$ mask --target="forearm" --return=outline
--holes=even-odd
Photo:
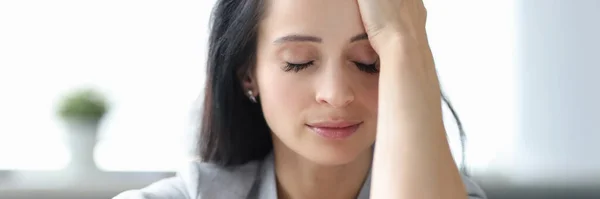
[[[373,170],[372,198],[404,198],[408,199],[433,198],[466,198],[466,193],[460,175],[452,157],[442,121],[441,106],[439,95],[439,89],[422,89],[434,87],[437,81],[428,81],[429,77],[419,77],[419,75],[428,76],[428,67],[421,67],[434,63],[429,59],[430,52],[416,50],[410,46],[419,45],[407,40],[393,40],[398,44],[392,45],[381,55],[381,68],[379,84],[379,107],[377,136],[375,150]],[[406,97],[406,93],[412,93],[417,96]]]

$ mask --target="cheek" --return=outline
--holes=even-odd
[[[272,64],[259,66],[256,72],[260,98],[264,116],[271,129],[276,133],[294,131],[294,128],[303,127],[303,110],[311,104],[311,94],[309,86],[306,82],[300,80],[296,75],[285,72],[278,67]]]
[[[372,145],[375,141],[377,128],[378,108],[378,85],[379,75],[362,75],[357,83],[358,84],[355,91],[357,95],[356,101],[359,105],[358,107],[362,116],[365,120],[364,126],[362,128],[363,135],[359,139],[363,141],[357,145],[363,146]]]
[[[369,118],[370,124],[366,126],[369,134],[368,140],[370,140],[374,142],[377,123],[378,111],[378,74],[374,77],[370,77],[365,79],[365,83],[364,92],[362,95],[362,99],[364,106],[366,110],[365,113],[365,117]]]
[[[370,81],[371,86],[368,89],[368,96],[370,96],[368,102],[369,108],[376,113],[378,108],[378,90],[379,92],[378,85],[378,75],[377,77]]]
[[[355,87],[355,91],[357,96],[357,102],[368,111],[369,115],[367,117],[377,117],[378,101],[378,85],[379,75],[368,75],[362,74],[353,79],[361,81],[356,81]]]

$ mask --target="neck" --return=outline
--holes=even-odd
[[[275,151],[274,149],[275,170],[277,181],[278,198],[287,199],[321,198],[342,199],[353,199],[357,197],[369,172],[371,164],[372,153],[371,150],[366,150],[353,161],[343,165],[320,165],[305,158],[288,148],[282,143],[274,143]]]

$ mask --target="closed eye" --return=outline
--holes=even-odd
[[[366,64],[358,62],[354,62],[358,69],[362,71],[370,74],[374,74],[379,73],[378,62],[377,60],[376,62],[375,62],[371,64]]]
[[[286,64],[284,67],[284,71],[287,72],[293,71],[294,72],[298,72],[311,66],[314,65],[314,61],[308,61],[310,62],[300,63],[294,63],[286,62]],[[378,64],[377,60],[375,63],[370,64],[366,64],[359,62],[352,62],[356,65],[358,69],[362,71],[370,74],[374,74],[379,73]]]
[[[309,67],[310,66],[314,65],[314,61],[308,61],[310,62],[300,63],[294,63],[286,62],[286,66],[284,66],[284,71],[287,72],[291,71],[298,72],[304,69]]]

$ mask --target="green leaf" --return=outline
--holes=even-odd
[[[108,107],[106,100],[103,95],[99,92],[95,90],[87,88],[88,89],[79,89],[66,95],[63,99],[59,106],[58,110],[58,114],[64,119],[82,119],[87,120],[98,121],[107,113]]]

